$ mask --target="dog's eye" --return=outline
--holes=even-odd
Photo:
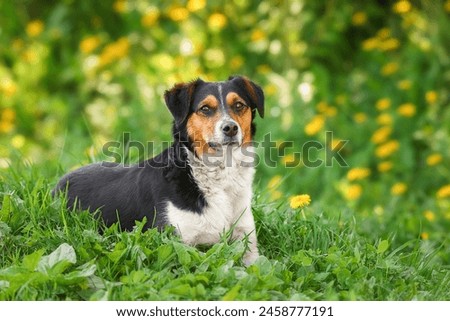
[[[205,105],[204,105],[200,107],[199,110],[201,113],[206,114],[210,114],[212,110],[209,106]]]
[[[234,105],[234,107],[235,111],[239,111],[238,112],[243,110],[246,106],[246,105],[240,102],[236,102]]]

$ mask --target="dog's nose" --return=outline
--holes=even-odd
[[[223,132],[226,136],[231,137],[235,136],[236,135],[238,131],[238,127],[236,123],[232,122],[227,122],[223,124],[222,129]]]

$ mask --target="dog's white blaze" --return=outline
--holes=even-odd
[[[251,264],[258,256],[255,226],[251,208],[253,178],[255,170],[250,164],[250,156],[243,155],[240,148],[235,148],[231,154],[233,159],[227,167],[225,162],[217,166],[207,166],[203,161],[196,158],[189,152],[190,158],[189,162],[193,172],[193,176],[200,189],[204,193],[207,205],[200,214],[178,208],[170,202],[167,203],[166,212],[170,224],[175,226],[183,241],[189,245],[206,244],[213,244],[220,241],[220,237],[234,226],[232,237],[236,239],[241,239],[248,234],[249,242],[249,249],[244,257],[244,264]],[[227,152],[222,161],[227,161]],[[255,152],[252,146],[249,151]],[[242,166],[244,161],[248,166]]]

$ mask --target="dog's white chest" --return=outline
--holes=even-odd
[[[241,224],[249,221],[252,226],[254,224],[251,215],[252,183],[254,172],[254,168],[226,167],[222,168],[206,167],[193,168],[193,174],[200,190],[204,193],[207,204],[201,213],[197,213],[180,209],[170,202],[167,203],[166,209],[166,213],[169,223],[174,226],[184,242],[191,245],[202,244],[212,244],[218,242],[221,236],[233,226],[239,220]]]

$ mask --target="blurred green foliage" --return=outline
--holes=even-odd
[[[122,140],[124,131],[130,133],[132,141],[170,141],[170,116],[162,100],[163,91],[175,83],[199,77],[209,80],[221,80],[232,74],[243,74],[262,85],[266,95],[267,116],[264,120],[258,119],[257,141],[270,132],[282,157],[276,157],[277,167],[258,165],[257,189],[265,201],[288,202],[290,196],[300,193],[308,193],[318,208],[337,207],[357,209],[362,229],[370,231],[377,225],[377,233],[399,234],[403,241],[419,236],[441,243],[446,242],[450,223],[450,184],[449,180],[450,112],[449,85],[450,1],[355,1],[341,0],[319,1],[298,0],[286,1],[206,1],[202,0],[168,1],[119,0],[115,1],[18,1],[0,1],[0,167],[7,168],[11,162],[28,161],[54,177],[75,166],[102,159],[102,146],[109,140]],[[304,143],[311,140],[320,142],[325,148],[310,156],[325,160],[326,154],[342,141],[348,141],[340,151],[349,167],[334,165],[311,168],[300,165],[286,168]],[[295,146],[281,151],[282,141],[293,141]],[[333,141],[326,140],[326,131],[333,132]],[[135,161],[138,156],[131,149],[129,159]]]

